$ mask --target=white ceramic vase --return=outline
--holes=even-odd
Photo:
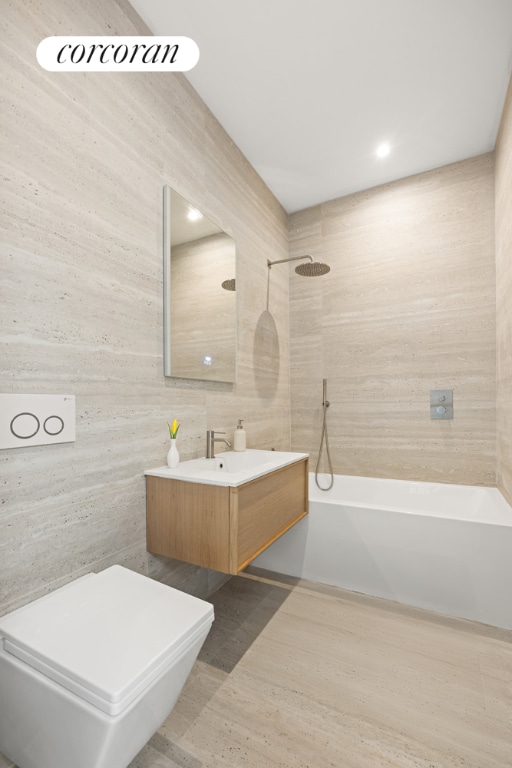
[[[169,468],[175,468],[178,466],[180,458],[178,449],[176,444],[177,442],[176,438],[170,438],[170,447],[167,456],[167,464]]]

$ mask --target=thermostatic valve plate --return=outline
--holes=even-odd
[[[453,419],[453,390],[430,390],[430,419]]]

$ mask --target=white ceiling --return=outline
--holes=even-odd
[[[495,142],[512,63],[512,0],[253,0],[129,0],[154,35],[187,35],[198,43],[201,59],[186,77],[288,212],[492,150]],[[376,144],[388,141],[392,150],[387,159],[375,158]]]

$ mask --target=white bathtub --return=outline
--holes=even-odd
[[[312,473],[309,484],[309,515],[301,521],[253,561],[253,565],[273,571],[320,582],[457,617],[461,617],[512,630],[512,510],[497,489],[479,487],[340,476],[335,477],[334,487],[328,492],[319,491]],[[320,481],[327,486],[329,477],[321,476]]]

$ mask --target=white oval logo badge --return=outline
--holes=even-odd
[[[38,45],[36,53],[38,64],[47,71],[111,72],[122,71],[165,71],[178,72],[190,70],[198,63],[200,53],[198,46],[191,38],[180,36],[54,36],[46,38]]]

